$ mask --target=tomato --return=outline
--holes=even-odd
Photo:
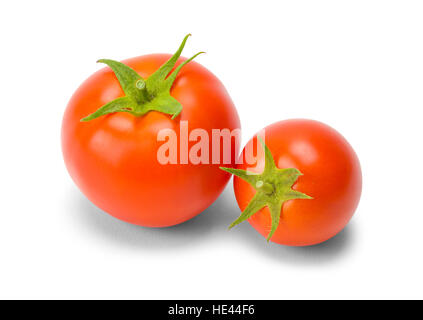
[[[337,131],[324,124],[316,121],[299,119],[280,121],[263,129],[265,141],[263,145],[267,152],[258,152],[256,159],[248,164],[245,150],[257,145],[257,136],[250,140],[241,154],[242,163],[235,169],[223,169],[234,174],[234,190],[238,204],[243,213],[231,226],[246,220],[263,236],[278,244],[294,246],[304,246],[317,244],[326,241],[341,231],[347,224],[353,215],[359,202],[362,185],[362,177],[359,161],[354,151],[347,141]],[[253,174],[246,175],[246,170]]]
[[[182,65],[189,60],[179,57],[186,39],[175,55],[161,54],[144,55],[123,61],[124,65],[108,60],[101,60],[115,69],[105,68],[93,74],[79,87],[70,100],[64,115],[62,127],[62,150],[66,166],[73,180],[87,198],[100,208],[115,217],[130,223],[151,227],[162,227],[175,225],[192,218],[206,209],[222,192],[230,177],[218,168],[218,164],[161,164],[158,160],[158,151],[163,142],[157,139],[159,132],[163,129],[172,129],[180,140],[180,123],[187,121],[189,129],[202,128],[211,136],[212,129],[226,129],[233,130],[240,127],[238,114],[226,90],[218,78],[200,64],[193,62]],[[136,94],[135,89],[149,89],[145,97],[153,96],[153,85],[148,82],[156,72],[167,61],[171,61],[166,72],[175,70],[174,65],[183,67],[176,76],[172,85],[163,78],[168,74],[162,74],[161,82],[154,82],[168,86],[168,94],[157,91],[157,99],[144,104],[138,109],[119,104],[127,94]],[[235,159],[238,151],[233,144],[231,150],[231,159]],[[189,146],[193,145],[196,141],[189,141]],[[141,77],[136,83],[131,80]],[[127,103],[138,103],[136,99]],[[173,77],[170,72],[166,79]],[[112,101],[119,101],[114,106]]]

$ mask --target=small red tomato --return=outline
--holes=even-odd
[[[265,141],[255,138],[249,141],[241,154],[242,163],[236,169],[226,168],[221,169],[234,174],[234,188],[237,201],[242,213],[231,227],[247,219],[256,230],[269,240],[276,243],[293,246],[304,246],[317,244],[332,238],[345,227],[353,215],[359,202],[362,185],[362,177],[359,161],[352,147],[337,131],[322,123],[315,121],[297,119],[277,122],[263,129]],[[257,139],[266,152],[259,152],[255,160],[247,164],[246,150],[257,144]]]
[[[185,155],[177,149],[179,158],[177,164],[162,164],[158,159],[159,149],[165,143],[158,140],[160,132],[175,132],[175,144],[185,140],[188,148],[197,142],[180,135],[188,134],[180,128],[184,122],[191,129],[199,128],[211,138],[213,129],[239,129],[240,124],[237,112],[224,86],[212,73],[198,63],[190,62],[196,55],[190,59],[179,58],[188,36],[173,56],[166,54],[152,54],[129,59],[122,63],[111,60],[99,60],[111,67],[100,70],[87,79],[72,96],[64,115],[62,127],[62,147],[65,163],[73,180],[90,201],[116,218],[135,224],[152,227],[164,227],[181,223],[204,211],[222,192],[230,177],[219,169],[218,164],[183,162]],[[230,157],[234,163],[238,151],[233,141]],[[207,149],[211,155],[212,144]]]

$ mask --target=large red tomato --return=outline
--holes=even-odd
[[[62,146],[65,163],[72,178],[84,194],[96,205],[111,215],[128,222],[144,226],[157,227],[169,226],[184,222],[205,210],[219,195],[230,178],[228,174],[219,170],[218,164],[192,163],[181,164],[178,146],[178,164],[161,164],[158,160],[158,151],[164,142],[157,139],[161,129],[172,129],[176,134],[178,142],[189,138],[180,136],[180,122],[185,121],[190,130],[201,127],[212,137],[212,129],[226,129],[233,130],[240,127],[239,117],[229,95],[220,81],[209,71],[197,63],[179,57],[187,38],[173,56],[166,54],[152,54],[126,60],[122,63],[110,60],[100,60],[110,67],[100,70],[87,79],[72,96],[64,115],[62,127]],[[238,151],[232,140],[231,159],[235,159]],[[188,141],[189,148],[197,141]],[[210,158],[212,153],[210,144]]]
[[[265,139],[262,146],[267,152],[259,152],[256,161],[248,161],[245,150],[257,144],[257,136],[250,140],[241,155],[243,162],[235,169],[223,169],[234,174],[234,188],[238,204],[243,214],[231,225],[233,226],[247,219],[254,228],[265,237],[276,243],[294,246],[306,246],[320,243],[334,236],[343,229],[352,217],[360,199],[362,184],[362,177],[359,161],[352,147],[337,131],[322,123],[310,120],[288,120],[274,123],[263,130]]]

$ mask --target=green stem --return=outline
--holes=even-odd
[[[271,229],[266,240],[269,241],[277,229],[280,219],[283,203],[289,200],[300,199],[312,199],[312,197],[298,191],[292,189],[293,185],[302,174],[297,168],[290,168],[280,169],[276,167],[272,154],[261,138],[257,137],[265,152],[265,168],[261,174],[256,174],[239,169],[227,168],[221,167],[221,169],[234,175],[246,181],[256,190],[256,194],[242,213],[230,226],[229,229],[253,216],[258,211],[267,206],[271,215]]]
[[[275,187],[272,183],[266,182],[260,180],[256,183],[256,187],[259,191],[260,190],[267,195],[272,195],[275,191]]]
[[[184,48],[186,42],[190,34],[188,34],[183,40],[180,46],[173,56],[154,73],[148,79],[144,79],[134,70],[122,63],[117,61],[106,59],[102,59],[98,61],[107,65],[113,70],[125,94],[125,97],[121,97],[111,101],[80,121],[90,121],[104,115],[117,112],[128,112],[135,116],[141,116],[150,111],[156,111],[172,115],[172,119],[178,116],[182,110],[182,105],[170,95],[171,88],[178,74],[182,68],[196,57],[203,52],[200,52],[179,64],[172,73],[170,73],[175,66]]]

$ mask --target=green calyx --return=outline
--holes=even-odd
[[[174,55],[153,74],[147,79],[143,79],[137,72],[121,62],[107,59],[102,59],[98,61],[107,65],[113,70],[126,96],[114,100],[102,106],[98,110],[84,118],[80,121],[89,121],[110,113],[119,112],[126,112],[137,116],[141,116],[152,110],[172,115],[172,120],[182,112],[182,105],[170,95],[170,90],[180,70],[188,63],[203,52],[200,52],[178,65],[173,72],[171,72],[182,52],[186,42],[190,34],[188,34],[182,42],[179,48]]]
[[[253,173],[245,170],[221,167],[221,169],[234,175],[246,181],[256,190],[256,194],[242,213],[229,227],[229,229],[246,220],[263,208],[267,206],[271,214],[271,229],[267,238],[267,242],[271,239],[279,224],[283,203],[289,200],[300,199],[312,199],[312,197],[298,191],[292,189],[293,185],[302,174],[297,168],[291,168],[279,169],[275,164],[272,154],[261,138],[258,138],[265,152],[265,166],[264,171],[260,174]]]

